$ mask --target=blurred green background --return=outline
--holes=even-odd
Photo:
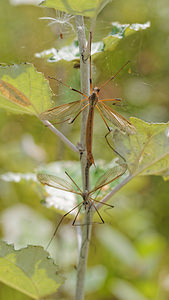
[[[169,184],[160,177],[156,176],[136,178],[119,192],[109,203],[114,203],[115,207],[113,211],[101,211],[106,222],[104,226],[94,225],[89,256],[88,269],[86,284],[86,299],[109,300],[165,300],[169,299]],[[123,65],[127,60],[131,60],[131,73],[123,69],[117,79],[106,87],[102,93],[102,97],[119,97],[123,99],[123,105],[116,109],[126,117],[135,116],[149,122],[167,122],[169,118],[169,61],[168,57],[169,41],[169,4],[167,0],[136,0],[115,0],[106,6],[97,18],[93,42],[101,41],[111,30],[111,21],[126,24],[151,22],[151,28],[136,33],[120,41],[114,51],[106,51],[106,61],[96,55],[92,57],[92,73],[94,85],[100,85]],[[52,75],[76,88],[80,88],[80,74],[79,69],[73,68],[74,62],[61,61],[53,63],[35,57],[35,53],[54,47],[58,49],[70,44],[76,37],[75,20],[72,19],[61,28],[56,24],[52,26],[47,26],[50,21],[38,19],[42,17],[56,17],[62,20],[64,15],[49,9],[25,5],[13,6],[6,0],[1,0],[0,19],[0,63],[13,63],[30,62],[47,77]],[[14,115],[1,109],[0,114],[0,173],[14,172],[31,173],[40,166],[54,161],[71,160],[78,160],[77,155],[73,153],[52,133],[39,122],[36,118],[25,115]],[[40,190],[33,181],[7,182],[0,180],[0,191],[1,237],[7,241],[15,243],[19,248],[31,244],[46,246],[59,217],[53,210],[48,209],[40,203],[42,196]],[[76,273],[77,253],[76,229],[72,228],[70,220],[65,220],[59,231],[50,251],[62,271],[68,279],[58,292],[57,299],[73,299]],[[109,162],[114,156],[105,143],[104,137],[106,129],[96,114],[95,118],[94,141],[94,155],[96,160],[101,159]],[[56,105],[80,99],[77,95],[51,81],[50,85],[56,94]],[[80,119],[71,127],[65,124],[58,126],[65,135],[75,144],[79,141],[79,131]],[[0,289],[0,299],[30,299],[20,293],[1,284]],[[85,18],[86,32],[90,30],[91,19]],[[63,39],[59,38],[62,31]]]

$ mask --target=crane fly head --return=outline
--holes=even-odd
[[[94,87],[93,92],[97,94],[97,97],[100,91],[100,88],[96,87]]]

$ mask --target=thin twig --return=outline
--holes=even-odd
[[[113,195],[117,192],[133,178],[133,176],[131,175],[129,175],[120,183],[111,191],[100,201],[103,203],[107,202]],[[97,210],[98,209],[103,206],[102,205],[102,204],[99,203],[97,206]]]
[[[78,148],[69,141],[62,133],[58,130],[47,120],[41,120],[42,123],[46,126],[60,138],[71,150],[77,153],[79,153],[79,152]]]

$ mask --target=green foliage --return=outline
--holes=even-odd
[[[86,0],[80,0],[82,1],[74,0],[70,0],[66,2],[62,0],[56,0],[58,1],[52,0],[45,0],[45,1],[41,3],[41,5],[46,7],[58,9],[57,10],[63,11],[69,14],[78,15],[80,15],[92,18],[93,17],[103,9],[104,7],[110,0],[92,0],[94,1]]]
[[[105,51],[109,50],[114,50],[120,41],[120,40],[133,34],[139,31],[145,30],[146,29],[150,27],[150,22],[146,22],[145,24],[137,24],[139,23],[133,24],[120,24],[117,22],[113,23],[112,24],[112,29],[108,36],[103,39],[105,47],[104,48]]]
[[[114,107],[126,116],[134,115],[139,117],[130,119],[137,129],[137,135],[128,137],[116,131],[111,141],[126,158],[129,163],[129,168],[134,178],[109,201],[115,206],[113,210],[105,210],[104,206],[100,211],[106,225],[95,225],[91,243],[89,262],[89,273],[87,274],[86,299],[95,299],[99,300],[116,298],[120,300],[132,299],[137,300],[148,299],[167,300],[169,296],[168,276],[169,272],[168,252],[169,248],[168,238],[169,228],[169,186],[160,176],[164,176],[168,180],[168,93],[169,69],[167,41],[168,37],[168,26],[167,1],[148,1],[120,0],[111,2],[101,11],[101,4],[106,5],[106,1],[75,2],[67,1],[71,9],[88,16],[94,16],[99,13],[93,37],[94,47],[92,61],[92,75],[94,83],[102,83],[118,70],[126,61],[131,60],[129,73],[125,70],[119,74],[119,77],[102,91],[104,97],[123,97],[129,106]],[[2,0],[0,14],[0,63],[18,63],[28,61],[36,65],[36,70],[30,65],[0,66],[1,84],[7,83],[12,84],[1,94],[0,131],[0,165],[1,169],[0,192],[0,206],[2,223],[1,230],[2,239],[15,241],[18,246],[20,240],[18,232],[22,231],[23,245],[32,244],[34,234],[35,244],[43,245],[49,241],[60,217],[56,215],[55,210],[48,209],[40,204],[40,200],[52,198],[51,204],[63,215],[75,199],[69,203],[69,197],[58,194],[43,193],[34,176],[6,172],[31,172],[42,164],[50,168],[47,162],[61,160],[59,167],[57,162],[53,167],[53,172],[62,177],[66,169],[81,188],[81,176],[78,163],[74,161],[70,164],[64,161],[78,158],[65,148],[63,144],[46,128],[41,126],[40,121],[28,115],[35,115],[50,107],[52,95],[47,82],[38,71],[62,80],[74,87],[80,89],[79,70],[73,68],[74,59],[79,59],[78,46],[73,43],[75,36],[75,19],[71,19],[71,26],[66,22],[60,23],[63,14],[50,8],[27,5],[11,6],[7,0]],[[76,274],[74,267],[77,261],[77,241],[74,229],[68,220],[65,220],[50,248],[50,255],[55,258],[66,273],[67,281],[60,291],[57,299],[73,299],[73,286]],[[92,168],[92,188],[100,176],[107,170],[106,162],[97,163],[97,157],[111,161],[113,153],[105,144],[105,130],[103,124],[95,115],[94,154],[98,168]],[[56,95],[56,105],[76,100],[76,95],[51,81],[51,86]],[[36,222],[31,226],[32,214],[26,220],[18,214],[18,203],[22,202],[26,207],[42,214],[46,222],[41,225],[40,219],[35,216]],[[56,48],[58,56],[57,63],[53,64],[37,58],[34,53],[46,53],[45,49]],[[79,139],[79,122],[71,126],[61,125],[61,130],[76,144]],[[0,292],[0,299],[25,299],[23,293],[16,294],[13,288],[11,292],[1,283]],[[38,112],[30,105],[17,104],[18,99],[12,101],[11,88],[16,96],[20,90],[22,100],[35,105]],[[38,18],[47,16],[56,18],[56,24],[47,27],[48,22]],[[5,246],[14,258],[25,249],[16,251],[10,246]],[[45,4],[64,5],[65,1],[46,1]],[[49,218],[53,227],[46,237],[44,230],[48,227]],[[85,18],[87,33],[89,31],[92,20]],[[3,218],[7,211],[14,208],[14,212],[7,219]],[[26,133],[33,137],[33,141],[25,143]],[[28,254],[24,254],[23,266],[29,261]],[[59,39],[60,31],[58,24],[62,26],[63,39]],[[150,29],[143,30],[148,24],[148,19],[152,24]],[[44,93],[45,95],[44,108],[40,104]],[[126,174],[118,180],[117,185],[126,178]],[[55,287],[62,282],[56,274],[57,280]],[[17,225],[17,229],[10,223],[13,219]],[[30,252],[39,248],[30,246]],[[12,265],[11,270],[16,270],[17,265]],[[159,176],[135,176],[154,174]],[[22,117],[21,113],[30,114]],[[64,11],[71,13],[66,7]],[[67,56],[70,61],[64,61]],[[44,150],[44,156],[39,153]],[[30,278],[25,278],[29,284]],[[18,281],[23,283],[22,277]],[[15,77],[16,72],[20,77]],[[107,191],[102,191],[104,196]],[[7,77],[3,77],[4,71]],[[11,73],[12,68],[15,72]]]
[[[97,54],[97,58],[98,60],[101,55],[104,60],[106,56],[106,53],[101,53],[105,51],[113,51],[122,40],[123,39],[139,31],[145,30],[146,29],[150,27],[150,23],[148,22],[144,24],[120,24],[116,22],[117,23],[112,23],[112,28],[110,27],[111,31],[107,34],[109,35],[103,39],[103,43],[102,41],[96,43],[92,43],[92,50],[91,48],[92,55]],[[40,53],[36,53],[36,57],[39,58],[45,58],[50,62],[56,63],[57,62],[61,60],[72,61],[76,60],[80,58],[79,47],[78,43],[77,41],[73,41],[72,45],[66,46],[65,46],[58,51],[54,48],[49,49],[44,51]]]
[[[1,77],[0,86],[0,106],[10,111],[17,113],[22,113],[35,114],[37,115],[43,111],[51,106],[52,92],[47,81],[42,73],[36,71],[33,65],[29,64],[23,64],[21,65],[17,65],[2,67],[0,67],[0,79]]]
[[[34,183],[34,187],[36,192],[45,200],[44,203],[49,208],[53,208],[57,211],[62,215],[66,213],[77,204],[77,200],[79,200],[79,203],[82,202],[82,198],[77,195],[82,192],[77,188],[78,185],[81,190],[81,182],[79,166],[78,162],[69,162],[57,162],[44,166],[39,170],[37,174],[37,179],[35,174],[31,173],[17,173],[11,172],[5,173],[0,176],[0,179],[6,182],[14,182],[22,184],[27,183]],[[92,194],[90,195],[94,198],[96,193],[97,197],[97,201],[101,200],[104,196],[121,182],[122,182],[127,175],[119,176],[126,172],[126,165],[119,165],[114,161],[108,164],[103,161],[101,162],[97,162],[97,169],[92,168],[91,173],[91,181],[92,185],[91,188]],[[75,185],[65,173],[65,169],[77,185]],[[39,187],[39,182],[43,183]],[[77,212],[73,212],[73,216]],[[97,195],[99,189],[100,190],[98,195]],[[69,214],[68,217],[72,217]]]
[[[34,299],[40,299],[45,296],[50,295],[56,292],[60,285],[64,282],[63,278],[59,274],[56,265],[54,265],[53,260],[48,257],[48,253],[44,251],[42,247],[32,246],[28,246],[27,248],[20,250],[14,250],[13,246],[2,242],[0,244],[0,281],[18,290]]]
[[[169,123],[164,124],[164,123],[159,124],[147,123],[141,120],[135,118],[131,118],[132,123],[136,128],[138,134],[127,136],[116,130],[113,135],[111,134],[115,149],[125,158],[128,163],[128,167],[130,172],[132,176],[141,175],[156,175],[167,176],[169,171]]]
[[[57,173],[52,173],[46,170],[37,173],[37,179],[45,186],[47,194],[46,202],[50,207],[53,206],[58,210],[58,209],[62,208],[62,213],[67,212],[72,209],[72,213],[76,215],[78,211],[73,209],[77,204],[76,200],[80,195],[79,205],[83,203],[84,198],[83,197],[83,193],[81,188],[75,180],[75,178],[70,176],[69,173],[65,174],[62,178],[57,176],[56,177]],[[94,185],[89,192],[89,199],[96,205],[98,204],[94,201],[98,201],[101,199],[111,190],[113,186],[117,186],[120,180],[122,182],[122,178],[126,171],[126,164],[117,165],[113,162],[111,167],[107,165],[104,169],[104,174],[102,169],[98,170],[97,174],[91,173],[93,182],[95,178],[98,173],[102,174],[97,180]],[[60,171],[63,173],[63,170]],[[97,197],[99,194],[99,198]]]
[[[35,52],[43,50],[45,40],[48,40],[48,47],[54,42],[55,38],[55,34],[47,28],[45,23],[38,19],[41,17],[46,15],[46,9],[41,7],[36,7],[32,5],[19,5],[17,6],[11,5],[10,1],[6,0],[2,0],[1,3],[3,9],[0,10],[0,42],[1,46],[0,55],[0,63],[5,63],[9,64],[25,62],[32,62],[33,57]],[[41,34],[43,31],[43,39]]]

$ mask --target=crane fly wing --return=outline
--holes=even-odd
[[[106,185],[109,184],[121,176],[126,172],[127,168],[127,164],[124,163],[124,164],[119,165],[112,168],[105,172],[97,181],[93,190],[90,191],[90,194],[93,193],[99,189],[100,189]]]
[[[124,132],[128,134],[136,134],[136,129],[133,124],[132,124],[125,118],[121,115],[115,111],[113,109],[102,102],[99,102],[98,105],[103,115],[112,123],[117,127]]]
[[[65,191],[77,194],[79,194],[72,186],[72,184],[65,180],[54,175],[49,174],[45,173],[38,173],[37,176],[38,180],[42,183],[41,184],[50,186],[51,187]]]
[[[47,110],[40,114],[40,116],[39,116],[41,120],[55,121],[55,123],[59,123],[64,122],[70,120],[73,115],[81,109],[81,104],[83,100],[78,100],[80,101],[76,101],[58,106]]]

